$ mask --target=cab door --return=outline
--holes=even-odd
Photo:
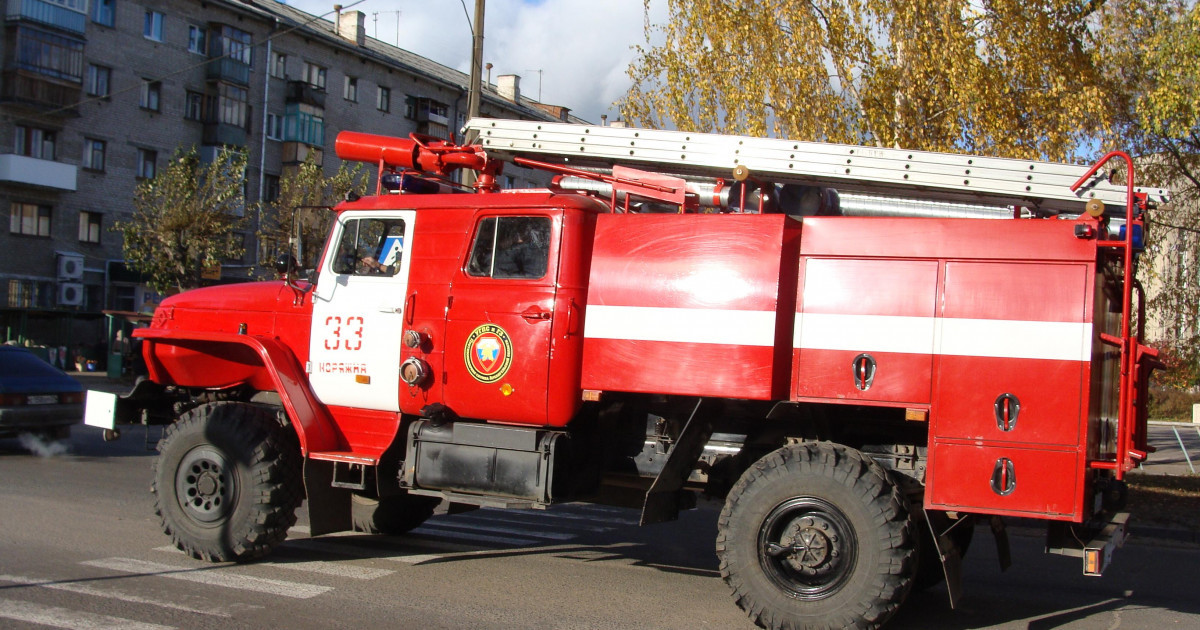
[[[313,316],[310,343],[310,381],[317,396],[324,404],[398,412],[399,372],[403,315],[410,261],[404,252],[411,241],[415,212],[411,210],[382,212],[346,212],[339,215],[333,236],[319,271],[317,286],[313,293]]]
[[[476,219],[467,259],[456,275],[447,316],[444,383],[445,403],[459,416],[530,425],[547,425],[547,394],[551,347],[556,315],[558,257],[562,228],[562,210],[551,209],[527,212],[480,213]]]

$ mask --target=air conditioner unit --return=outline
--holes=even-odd
[[[63,282],[58,284],[58,298],[57,302],[58,306],[81,306],[84,301],[85,291],[84,284],[73,282]]]
[[[77,280],[83,278],[84,266],[84,259],[82,255],[59,254],[57,260],[57,278],[60,280]]]

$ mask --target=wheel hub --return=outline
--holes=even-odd
[[[206,445],[192,449],[181,461],[176,473],[175,483],[177,499],[185,514],[201,523],[211,523],[226,515],[232,504],[231,496],[233,488],[232,480],[225,456],[213,447]]]
[[[759,561],[766,573],[777,585],[794,597],[809,600],[822,599],[839,590],[852,573],[856,557],[856,537],[846,517],[837,507],[822,499],[811,497],[797,497],[780,504],[763,520],[759,536]]]

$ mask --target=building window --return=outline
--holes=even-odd
[[[270,75],[277,78],[286,79],[286,68],[287,56],[273,50],[270,55],[269,68]]]
[[[273,140],[282,140],[283,136],[283,118],[277,114],[268,113],[265,133],[267,138]]]
[[[164,15],[156,11],[147,10],[144,15],[144,25],[143,34],[145,38],[155,41],[163,42],[163,23]]]
[[[137,149],[137,177],[148,179],[155,177],[156,173],[156,162],[157,154],[155,151],[144,149]]]
[[[219,30],[218,35],[217,47],[214,51],[214,56],[223,56],[250,66],[252,62],[252,37],[250,33],[227,25],[222,25]]]
[[[186,91],[185,99],[185,109],[184,118],[190,120],[199,121],[203,121],[204,105],[204,95],[198,92]]]
[[[102,214],[97,212],[81,211],[79,217],[79,241],[89,243],[100,243]]]
[[[284,132],[283,137],[285,141],[294,141],[316,146],[324,146],[324,109],[302,103],[291,103],[286,106],[284,121]]]
[[[20,234],[32,236],[50,237],[51,208],[47,206],[34,204],[12,202],[10,208],[10,232],[14,234]]]
[[[356,77],[346,76],[344,83],[344,99],[353,102],[357,102],[357,94],[358,82]]]
[[[324,90],[326,86],[326,76],[327,72],[326,68],[305,61],[303,80],[315,88]]]
[[[376,105],[378,110],[386,112],[390,111],[390,88],[379,86],[377,90],[377,103]]]
[[[107,67],[91,64],[89,64],[87,71],[86,84],[86,88],[88,96],[97,96],[107,98],[110,94],[110,87],[111,69]]]
[[[84,143],[83,168],[98,171],[104,171],[105,167],[106,145],[105,141],[89,138],[85,138]]]
[[[276,175],[265,174],[263,181],[263,188],[261,197],[263,202],[273,202],[279,199],[280,193],[280,177]]]
[[[54,131],[40,128],[16,125],[15,132],[14,152],[19,155],[46,160],[55,160],[56,135]]]
[[[232,125],[242,129],[248,129],[249,107],[247,89],[226,83],[218,83],[218,95],[209,97],[210,109],[206,121]]]
[[[47,76],[79,83],[83,80],[84,62],[83,58],[84,42],[30,28],[21,26],[16,29],[16,39],[8,50],[15,50],[15,54],[11,53],[13,60],[9,62],[15,65],[17,69],[26,70]]]
[[[189,25],[188,38],[188,51],[192,53],[203,55],[207,54],[207,33],[205,29],[201,27],[193,25]]]
[[[92,6],[91,17],[93,22],[110,27],[114,26],[115,20],[115,0],[92,0]]]
[[[406,95],[405,100],[405,118],[415,120],[417,111],[417,97]]]
[[[154,111],[160,111],[161,82],[144,79],[141,86],[140,99],[139,103],[142,108]]]

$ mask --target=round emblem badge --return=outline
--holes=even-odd
[[[484,324],[477,327],[468,337],[465,345],[464,356],[466,368],[473,378],[484,383],[492,383],[502,378],[511,366],[513,354],[512,342],[504,329],[494,324]]]

